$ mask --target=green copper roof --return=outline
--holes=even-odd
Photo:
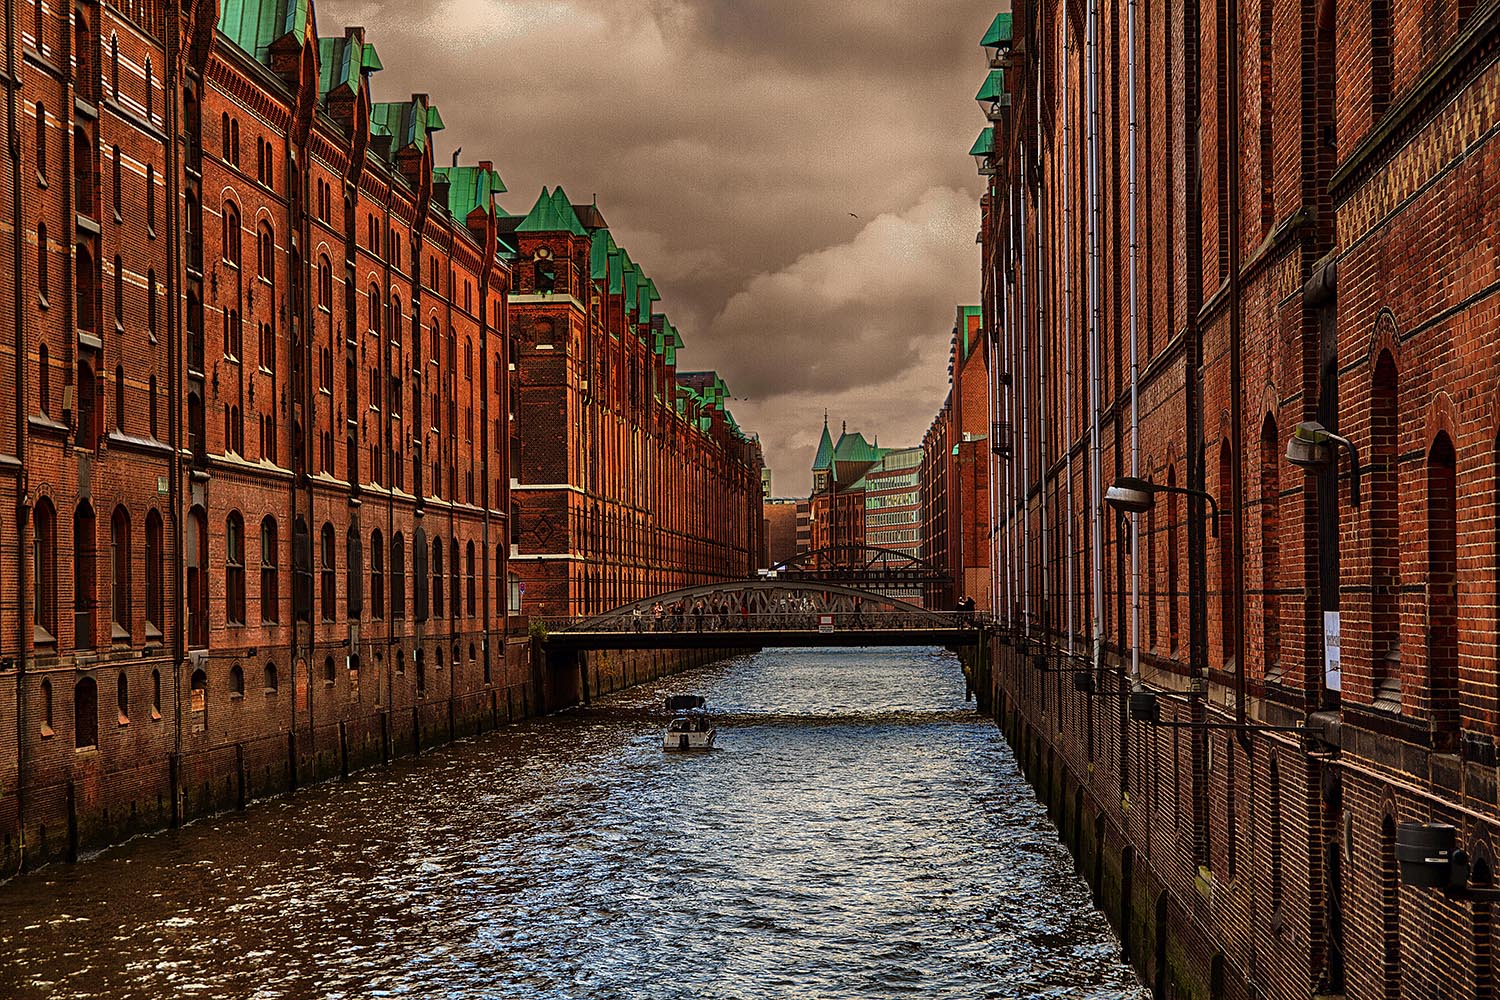
[[[984,83],[976,95],[976,101],[981,103],[990,104],[1000,99],[1005,92],[1005,82],[1004,71],[1000,69],[995,69],[990,71]]]
[[[993,22],[980,43],[982,47],[993,48],[1011,45],[1013,37],[1013,15],[1009,12],[1003,12],[997,14]]]
[[[464,220],[477,209],[491,215],[495,208],[493,201],[494,196],[507,191],[497,171],[476,166],[436,167],[434,173],[436,180],[448,182],[448,210],[455,219]]]
[[[552,193],[544,186],[534,206],[517,228],[516,232],[534,232],[547,233],[566,232],[581,236],[586,235],[561,186]]]
[[[370,114],[370,128],[372,136],[389,136],[393,139],[392,150],[396,151],[413,148],[420,152],[426,150],[431,140],[431,134],[443,129],[445,125],[436,107],[428,105],[423,100],[414,99],[404,102],[377,103],[372,106]]]
[[[852,434],[844,432],[834,447],[834,462],[853,463],[878,462],[888,450],[873,446],[858,432]]]
[[[340,88],[357,93],[362,73],[379,71],[383,66],[373,44],[360,41],[354,37],[319,39],[319,82],[320,94],[326,96]]]
[[[610,256],[618,257],[618,249],[609,230],[602,230],[593,235],[591,247],[591,276],[593,280],[602,281],[609,273],[613,284],[613,272],[618,270],[618,263],[610,264]]]
[[[236,45],[262,63],[269,63],[269,49],[272,44],[289,35],[293,36],[299,46],[314,35],[314,26],[311,11],[311,0],[224,0],[220,9],[218,29]]]
[[[627,309],[635,309],[637,305],[637,291],[641,278],[641,273],[628,256],[622,250],[622,289],[625,299]]]
[[[831,468],[834,454],[834,449],[825,414],[825,422],[815,458],[811,469],[815,471],[825,470]]]
[[[970,156],[984,156],[991,155],[994,151],[994,129],[993,126],[984,129],[976,140],[970,151]]]
[[[958,323],[962,340],[962,357],[967,359],[972,349],[970,325],[968,319],[982,317],[982,309],[978,306],[960,306],[958,312]]]

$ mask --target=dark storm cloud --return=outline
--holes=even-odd
[[[387,67],[374,78],[378,100],[430,93],[449,126],[437,144],[440,159],[461,145],[465,162],[493,158],[512,191],[502,202],[511,212],[527,212],[542,184],[563,184],[575,202],[597,197],[616,237],[658,282],[667,311],[686,339],[685,367],[718,367],[736,393],[735,415],[761,435],[781,493],[803,493],[824,407],[888,445],[915,443],[941,401],[954,305],[977,298],[977,180],[965,152],[983,123],[972,97],[985,72],[978,43],[994,5],[834,0],[446,0],[437,3],[319,0],[319,26],[326,35],[362,23]]]

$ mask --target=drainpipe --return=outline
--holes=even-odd
[[[1228,150],[1228,220],[1229,264],[1231,449],[1233,460],[1231,479],[1233,530],[1232,549],[1235,677],[1235,719],[1242,726],[1246,721],[1246,658],[1244,628],[1245,595],[1242,568],[1244,564],[1243,419],[1242,408],[1240,230],[1240,84],[1237,3],[1231,2],[1226,7],[1225,37],[1232,42],[1231,57],[1228,61],[1226,131]],[[1249,734],[1245,729],[1239,729],[1241,743],[1248,746]]]
[[[1018,309],[1020,316],[1018,335],[1018,385],[1017,404],[1020,432],[1018,483],[1016,506],[1021,519],[1022,539],[1022,633],[1029,637],[1032,613],[1029,500],[1030,478],[1030,459],[1028,446],[1029,410],[1027,394],[1028,359],[1030,351],[1028,296],[1030,289],[1027,248],[1026,217],[1026,186],[1027,175],[1026,138],[1023,133],[1020,143],[1020,175],[1015,187],[1017,210],[1016,218],[1018,271]]]
[[[31,591],[26,529],[31,509],[27,472],[27,432],[29,348],[25,319],[24,257],[22,155],[19,133],[18,92],[21,83],[17,77],[16,44],[6,44],[7,144],[11,170],[12,288],[14,311],[16,447],[18,463],[16,474],[17,492],[16,531],[19,593],[19,630],[16,665],[16,733],[17,737],[16,808],[19,833],[17,874],[26,863],[27,710],[26,685],[28,658],[26,627]],[[15,0],[5,0],[5,25],[7,42],[17,42]]]
[[[1073,454],[1072,444],[1073,426],[1073,370],[1071,298],[1072,294],[1071,243],[1073,217],[1072,213],[1070,159],[1072,136],[1072,116],[1069,103],[1070,53],[1068,25],[1064,20],[1064,42],[1060,106],[1064,123],[1061,156],[1063,227],[1060,241],[1062,252],[1062,333],[1064,360],[1064,439],[1066,450],[1066,477],[1067,519],[1065,541],[1065,570],[1067,578],[1067,649],[1070,656],[1075,650],[1075,613],[1076,597],[1073,564],[1074,535]]]
[[[1089,359],[1090,377],[1089,392],[1091,461],[1089,465],[1093,584],[1092,605],[1092,658],[1095,672],[1102,668],[1103,632],[1102,504],[1100,424],[1100,400],[1102,373],[1100,369],[1100,278],[1099,241],[1100,217],[1098,127],[1098,0],[1093,0],[1089,8],[1087,33],[1088,77],[1087,81],[1088,121],[1089,287]]]
[[[164,203],[167,246],[166,293],[169,305],[165,312],[167,325],[168,389],[168,433],[171,458],[169,466],[169,505],[172,536],[172,627],[171,631],[173,738],[173,759],[180,762],[183,748],[181,673],[187,654],[184,544],[186,540],[182,459],[183,347],[182,289],[185,263],[181,237],[181,169],[179,146],[181,130],[182,19],[178,4],[167,4],[166,132],[164,182],[167,188]],[[171,826],[180,824],[182,804],[180,766],[170,768]]]
[[[1127,17],[1128,162],[1129,242],[1129,316],[1131,425],[1130,430],[1130,468],[1132,477],[1140,476],[1139,419],[1138,292],[1137,175],[1137,139],[1138,127],[1136,89],[1136,56],[1135,33],[1137,0],[1128,0]],[[1131,653],[1130,680],[1132,689],[1140,687],[1140,596],[1139,513],[1131,513]]]
[[[1038,390],[1037,394],[1039,443],[1038,457],[1040,553],[1040,589],[1041,627],[1044,643],[1050,644],[1051,636],[1049,576],[1048,518],[1046,481],[1049,463],[1047,427],[1048,423],[1045,412],[1048,363],[1044,306],[1046,301],[1045,262],[1043,251],[1043,203],[1037,186],[1034,224],[1034,258],[1036,271],[1037,335],[1038,363],[1037,368]],[[1038,84],[1036,91],[1038,186],[1042,183],[1040,130],[1042,118],[1041,89]]]

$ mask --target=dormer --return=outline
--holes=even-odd
[[[343,38],[319,39],[319,89],[322,102],[329,115],[341,125],[347,134],[359,136],[357,107],[362,104],[368,111],[369,76],[383,67],[374,45],[366,41],[364,27],[346,27]]]
[[[408,102],[377,103],[370,110],[370,132],[374,143],[385,142],[384,151],[413,189],[420,191],[430,190],[432,167],[432,135],[445,127],[437,108],[430,105],[426,94],[414,94]]]
[[[516,286],[517,294],[568,295],[581,299],[581,264],[586,258],[588,236],[562,187],[550,192],[545,186],[533,207],[515,230],[519,263]]]

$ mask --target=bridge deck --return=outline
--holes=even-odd
[[[808,629],[695,630],[687,628],[676,631],[599,631],[561,630],[549,632],[543,642],[549,650],[626,649],[666,649],[798,647],[933,646],[971,646],[980,643],[980,630],[969,627],[935,627],[924,628],[843,628],[830,632]]]

